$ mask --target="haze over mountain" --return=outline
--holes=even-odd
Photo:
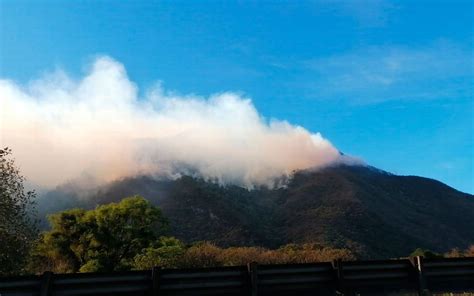
[[[246,245],[277,247],[283,244],[313,242],[335,247],[349,248],[364,257],[388,257],[408,255],[417,246],[442,251],[455,247],[464,247],[474,242],[474,198],[438,182],[425,178],[396,176],[362,164],[361,160],[343,154],[319,133],[315,133],[286,121],[264,118],[257,110],[250,99],[238,93],[219,93],[206,98],[193,95],[179,95],[164,90],[159,84],[141,95],[136,86],[128,77],[123,65],[107,56],[95,59],[87,75],[76,81],[60,71],[46,76],[26,87],[7,80],[0,80],[0,92],[5,108],[1,108],[2,130],[0,145],[12,147],[19,164],[26,177],[39,184],[52,186],[74,179],[45,194],[40,202],[41,215],[73,207],[89,208],[137,194],[144,196],[162,208],[172,225],[171,234],[187,242],[209,240],[223,246]]]
[[[110,0],[80,1],[0,1],[0,150],[9,147],[7,163],[15,163],[15,170],[0,175],[25,180],[25,191],[36,190],[42,230],[48,228],[45,215],[75,207],[89,209],[138,194],[160,207],[170,222],[170,234],[188,243],[207,239],[221,246],[258,246],[274,248],[291,243],[315,243],[330,247],[347,248],[364,258],[405,257],[418,247],[441,252],[474,244],[474,34],[474,1],[314,0],[290,1],[116,1],[112,7]],[[38,248],[22,213],[28,200],[19,198],[8,189],[0,198],[0,254],[4,248],[14,255],[0,256],[0,274],[6,257],[15,271],[26,270],[21,262]],[[10,208],[19,209],[18,232],[10,218]],[[5,243],[4,229],[13,240]],[[6,207],[2,196],[12,197]],[[71,246],[61,244],[67,254]]]
[[[185,241],[209,240],[221,245],[254,245],[274,247],[289,243],[315,242],[330,246],[349,248],[364,257],[389,257],[406,255],[418,246],[442,251],[455,247],[464,247],[474,242],[474,213],[473,198],[436,181],[423,178],[396,176],[364,165],[360,159],[342,154],[331,142],[320,134],[283,120],[265,118],[256,108],[251,99],[238,92],[222,92],[203,97],[192,94],[184,95],[165,90],[160,83],[141,91],[128,76],[124,66],[107,55],[95,59],[84,76],[76,80],[60,70],[43,76],[25,86],[8,79],[0,79],[0,97],[2,101],[0,146],[11,146],[23,174],[32,182],[46,187],[64,184],[42,196],[39,213],[44,214],[78,206],[89,208],[136,194],[146,197],[162,208],[172,225],[171,234]],[[311,109],[311,116],[319,115]]]
[[[183,176],[174,180],[144,176],[126,178],[104,185],[87,188],[73,182],[60,186],[43,196],[40,202],[40,213],[44,214],[76,206],[90,208],[100,204],[118,201],[127,196],[138,194],[144,196],[160,207],[171,222],[171,234],[187,242],[208,240],[222,246],[251,245],[274,247],[290,243],[318,243],[329,246],[349,248],[361,256],[367,258],[380,258],[406,256],[417,247],[426,248],[441,252],[457,247],[463,248],[474,242],[474,196],[463,193],[435,180],[412,176],[398,176],[367,166],[336,165],[313,171],[296,171],[283,187],[273,189],[263,186],[250,190],[236,185],[222,185],[195,177]]]
[[[203,177],[217,180],[223,184],[237,184],[247,187],[263,185],[274,186],[273,182],[281,176],[290,174],[294,170],[322,167],[336,163],[362,163],[358,159],[341,155],[336,147],[319,133],[311,131],[283,120],[265,118],[257,110],[249,97],[235,92],[223,92],[204,97],[191,94],[181,95],[166,90],[158,83],[141,93],[135,83],[129,79],[124,66],[110,57],[104,56],[96,59],[85,76],[77,80],[60,71],[46,75],[25,86],[0,77],[0,96],[2,103],[0,110],[0,146],[7,146],[13,149],[16,159],[29,180],[41,186],[52,187],[82,175],[88,175],[102,183],[125,177],[147,174],[167,175],[173,177],[184,174],[196,173]]]
[[[130,80],[123,65],[109,57],[103,56],[96,59],[85,76],[77,80],[58,70],[24,86],[9,80],[0,79],[1,115],[2,121],[0,145],[11,147],[24,174],[32,182],[46,186],[60,186],[41,197],[39,211],[43,215],[72,207],[89,208],[137,194],[144,196],[162,208],[172,225],[171,234],[187,242],[209,240],[223,246],[246,245],[277,247],[283,244],[313,242],[336,247],[347,247],[364,257],[389,257],[406,255],[418,246],[441,251],[454,247],[464,247],[474,242],[474,227],[470,217],[474,216],[473,198],[436,181],[417,177],[396,176],[364,165],[360,159],[345,155],[320,134],[283,120],[267,119],[258,112],[250,99],[239,93],[225,92],[203,97],[192,95],[181,95],[165,90],[158,84],[141,93],[134,82]]]

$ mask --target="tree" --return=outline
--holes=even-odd
[[[23,271],[24,264],[31,245],[35,239],[37,234],[36,222],[33,217],[35,205],[34,200],[36,196],[34,191],[26,191],[24,185],[25,178],[21,175],[19,170],[11,157],[11,150],[8,148],[0,149],[0,252],[0,275],[19,273]]]
[[[133,268],[137,270],[145,270],[150,269],[155,266],[159,266],[165,268],[175,268],[180,267],[180,261],[186,250],[186,249],[183,243],[177,239],[173,237],[161,237],[154,246],[145,249],[139,254],[135,256],[133,264]]]
[[[443,256],[450,258],[469,257],[474,257],[474,245],[470,245],[466,250],[460,250],[459,248],[455,248],[444,254],[446,255]]]
[[[196,268],[209,267],[224,266],[223,262],[219,261],[219,257],[222,251],[222,249],[213,244],[209,242],[204,241],[202,242],[198,242],[193,245],[187,249],[185,253],[181,259],[181,266],[188,268]]]
[[[426,258],[443,258],[443,255],[432,251],[427,249],[418,248],[410,254],[410,257],[422,256]]]
[[[467,257],[474,257],[474,245],[470,245],[469,248],[464,251],[464,255]]]
[[[167,231],[168,223],[163,216],[160,209],[152,205],[145,199],[138,196],[124,198],[121,202],[99,206],[95,209],[91,210],[76,209],[68,210],[48,216],[52,228],[50,231],[43,233],[33,253],[32,267],[38,266],[41,271],[46,269],[58,272],[81,272],[127,270],[131,268],[135,256],[154,242]]]

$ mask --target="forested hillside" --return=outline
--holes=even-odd
[[[137,194],[143,196],[162,209],[164,216],[168,218],[171,226],[170,234],[186,242],[209,240],[220,246],[259,246],[273,248],[290,243],[315,243],[338,248],[347,248],[363,258],[381,258],[405,256],[418,247],[444,252],[453,248],[465,248],[474,242],[474,199],[472,195],[462,193],[435,180],[411,176],[397,176],[371,167],[361,166],[337,166],[313,172],[296,172],[286,187],[278,189],[259,188],[250,190],[236,186],[223,186],[197,178],[184,176],[176,180],[157,179],[146,176],[125,179],[87,190],[83,190],[71,183],[46,194],[40,202],[40,214],[50,213],[76,206],[91,208]]]

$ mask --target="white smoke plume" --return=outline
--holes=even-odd
[[[43,186],[53,186],[85,174],[103,182],[138,174],[175,174],[186,173],[185,168],[209,179],[251,187],[255,185],[271,185],[274,179],[298,169],[316,168],[349,159],[341,156],[335,147],[318,133],[312,133],[301,127],[292,125],[285,121],[266,120],[257,112],[250,99],[231,92],[216,94],[206,98],[192,95],[180,96],[165,92],[159,84],[139,98],[137,87],[128,77],[122,64],[108,57],[101,57],[96,59],[87,75],[79,80],[74,80],[60,70],[23,86],[5,79],[0,80],[0,146],[12,148],[16,159],[23,173],[30,181]]]

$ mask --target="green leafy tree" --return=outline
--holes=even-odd
[[[133,268],[137,270],[145,270],[150,269],[154,266],[159,266],[165,268],[175,268],[180,267],[181,263],[181,259],[186,251],[186,249],[183,243],[177,239],[173,237],[161,237],[154,246],[144,249],[140,254],[136,255],[134,259]]]
[[[84,222],[84,218],[86,211],[82,209],[72,209],[48,216],[52,230],[41,234],[38,243],[32,251],[30,266],[31,271],[38,272],[49,270],[56,272],[74,272],[78,271],[80,267],[86,263],[90,252],[89,245],[92,241],[92,228]]]
[[[52,229],[42,234],[38,244],[33,252],[31,266],[35,271],[50,270],[58,272],[81,272],[127,270],[131,268],[135,256],[150,245],[166,232],[168,225],[159,208],[155,207],[142,197],[135,196],[124,199],[120,202],[99,206],[93,210],[73,209],[50,215],[49,219]]]
[[[32,243],[35,240],[37,233],[36,221],[33,219],[35,192],[25,190],[24,184],[25,178],[21,175],[12,158],[10,148],[0,149],[0,275],[19,273],[23,272],[24,263]]]

